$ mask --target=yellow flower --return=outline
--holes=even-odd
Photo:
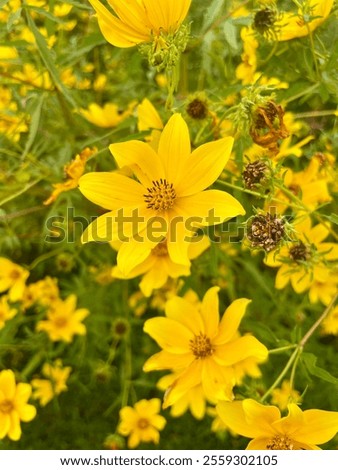
[[[280,411],[276,406],[265,406],[251,399],[246,399],[242,401],[226,402],[218,403],[217,408],[218,412],[225,424],[232,430],[238,434],[252,439],[246,448],[248,450],[319,450],[316,444],[321,444],[325,443],[334,437],[338,430],[338,413],[334,412],[315,409],[303,411],[295,404],[289,404],[288,407],[289,412],[288,416],[282,418]]]
[[[90,314],[88,310],[84,308],[78,309],[76,311],[76,302],[77,300],[75,295],[69,295],[65,301],[57,299],[47,312],[47,320],[42,320],[37,323],[36,330],[39,331],[45,331],[48,335],[51,341],[64,341],[70,343],[73,339],[74,335],[86,335],[86,326],[80,322]]]
[[[79,187],[84,196],[93,202],[109,210],[88,226],[82,237],[82,242],[97,241],[123,241],[119,254],[119,267],[123,273],[128,273],[138,264],[145,260],[154,246],[166,238],[169,255],[172,261],[179,264],[191,265],[187,254],[189,243],[194,241],[192,236],[197,227],[215,225],[245,212],[240,203],[233,197],[225,192],[217,190],[203,190],[214,182],[222,171],[230,155],[234,138],[228,137],[202,145],[191,153],[190,141],[188,127],[180,114],[174,114],[162,131],[157,152],[147,143],[132,140],[127,142],[113,144],[109,147],[119,167],[127,166],[133,171],[138,181],[116,172],[89,173],[80,178]]]
[[[41,406],[45,406],[56,396],[68,389],[66,382],[68,379],[71,372],[71,367],[62,367],[62,360],[56,360],[54,365],[47,363],[43,364],[42,373],[47,379],[34,379],[30,382],[34,390],[33,393],[33,398],[39,400]]]
[[[282,383],[281,388],[276,388],[272,391],[271,398],[271,403],[278,406],[282,410],[287,410],[289,403],[300,403],[301,399],[300,393],[292,388],[288,380],[284,380]]]
[[[0,439],[3,439],[7,435],[12,440],[16,441],[20,439],[21,435],[21,430],[20,421],[27,422],[33,420],[36,414],[36,410],[34,406],[27,403],[28,400],[31,394],[31,387],[29,384],[21,383],[16,384],[15,377],[12,370],[4,370],[0,372]]]
[[[125,111],[121,111],[117,104],[111,103],[107,103],[102,107],[94,103],[90,104],[87,110],[85,109],[81,109],[80,112],[87,120],[98,127],[107,128],[115,127],[123,121],[132,114],[134,108],[136,103],[130,103]]]
[[[298,239],[281,247],[278,252],[272,251],[267,255],[264,261],[267,266],[279,268],[276,276],[275,285],[276,289],[282,289],[290,282],[296,293],[301,293],[309,289],[314,282],[319,282],[323,283],[328,281],[330,276],[330,269],[327,263],[338,259],[338,244],[334,243],[324,243],[323,241],[329,234],[329,229],[322,224],[319,224],[311,228],[311,219],[307,217],[293,225]]]
[[[338,336],[338,306],[336,306],[328,315],[323,321],[321,325],[321,330],[322,334],[330,335],[334,335]]]
[[[329,15],[333,5],[334,0],[308,0],[303,3],[304,7],[298,10],[298,14],[293,12],[283,12],[280,17],[278,23],[279,29],[277,32],[277,37],[278,41],[283,41],[306,36],[313,31],[324,22]],[[307,16],[314,17],[307,22],[306,20]]]
[[[55,301],[59,298],[59,289],[57,283],[57,279],[48,276],[43,279],[34,283],[32,283],[26,286],[22,300],[23,306],[25,308],[30,308],[33,304],[38,303],[44,306],[50,306]]]
[[[157,397],[149,400],[144,399],[139,401],[132,407],[128,406],[124,407],[120,410],[120,422],[117,429],[118,433],[124,436],[129,436],[128,441],[128,448],[136,448],[141,442],[152,442],[158,445],[160,437],[159,431],[160,431],[166,426],[166,419],[159,414],[161,402]]]
[[[82,175],[85,168],[86,162],[91,156],[97,152],[96,148],[91,149],[87,147],[81,153],[76,155],[74,159],[64,167],[64,171],[68,178],[64,183],[57,183],[53,184],[54,189],[51,195],[48,199],[43,202],[44,205],[48,205],[54,202],[62,192],[65,192],[75,188],[77,188],[79,179]]]
[[[329,277],[323,282],[318,281],[314,281],[311,285],[309,291],[309,299],[311,303],[315,303],[320,302],[327,306],[331,301],[337,291],[338,283],[338,272],[334,270],[329,273]]]
[[[29,275],[29,271],[14,263],[6,258],[0,257],[0,292],[4,292],[8,290],[8,296],[10,301],[14,302],[22,299],[24,293],[25,287],[25,283]]]
[[[181,398],[190,389],[200,384],[208,401],[232,399],[232,389],[236,381],[235,365],[248,358],[254,357],[258,363],[267,359],[268,352],[265,346],[250,334],[239,338],[237,330],[240,322],[250,301],[244,298],[235,300],[226,310],[221,320],[219,316],[218,299],[219,287],[212,287],[206,293],[200,306],[196,306],[179,297],[175,297],[167,302],[165,310],[166,317],[151,318],[144,323],[144,331],[150,335],[159,345],[163,350],[149,358],[144,365],[144,371],[161,370],[165,369],[182,370],[179,376],[166,392],[164,399],[164,408],[170,406]]]
[[[151,41],[155,35],[157,38],[162,32],[167,33],[175,33],[187,15],[192,0],[127,0],[123,2],[116,0],[107,0],[110,6],[117,15],[113,15],[99,0],[89,0],[96,12],[100,28],[103,35],[108,42],[115,46],[124,48],[134,46],[138,44]]]
[[[1,296],[0,299],[0,330],[4,327],[7,320],[9,320],[14,317],[17,313],[17,309],[13,308],[12,309],[8,303],[8,299],[7,296]]]
[[[200,384],[190,389],[178,400],[171,406],[170,414],[174,417],[178,417],[184,415],[189,409],[194,419],[200,420],[204,418],[206,411],[206,399],[203,388]],[[168,389],[175,381],[179,377],[179,372],[175,372],[164,376],[157,382],[157,386],[160,390],[164,391]]]
[[[243,85],[252,84],[255,80],[255,74],[257,66],[257,58],[256,51],[259,45],[255,37],[254,32],[251,27],[243,27],[241,30],[241,36],[243,43],[243,52],[241,56],[242,62],[236,69],[236,75],[237,79],[241,80]]]
[[[130,279],[138,276],[143,275],[142,279],[139,286],[143,294],[147,297],[151,296],[153,290],[161,288],[167,281],[169,277],[173,278],[177,278],[181,276],[190,276],[190,267],[188,266],[175,263],[169,257],[166,240],[154,246],[147,258],[125,275],[121,271],[118,266],[115,266],[112,271],[112,276],[121,279]],[[196,258],[211,245],[207,237],[203,237],[200,242],[190,243],[188,250],[188,257],[191,261]]]

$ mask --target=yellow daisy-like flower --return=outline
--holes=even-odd
[[[266,406],[259,403],[252,399],[247,399],[242,401],[226,402],[222,402],[217,405],[217,410],[224,423],[232,430],[238,434],[252,439],[246,448],[248,450],[321,450],[317,445],[325,443],[334,437],[338,430],[338,413],[334,412],[315,409],[303,411],[295,404],[289,404],[288,407],[289,412],[288,416],[282,418],[279,408],[272,406]]]
[[[204,190],[214,182],[223,170],[230,156],[233,143],[233,137],[226,137],[217,141],[206,143],[191,152],[189,132],[186,124],[180,114],[174,114],[162,131],[157,152],[147,143],[138,141],[131,141],[113,144],[109,147],[119,167],[128,167],[133,171],[138,181],[116,172],[89,173],[81,177],[79,183],[80,191],[91,201],[109,210],[88,226],[82,237],[82,242],[97,241],[123,241],[119,254],[119,267],[123,273],[127,273],[147,258],[152,248],[164,239],[167,239],[168,252],[172,261],[179,264],[191,265],[187,253],[189,244],[197,227],[215,225],[245,212],[241,204],[233,197],[225,192],[217,190]]]
[[[67,175],[67,180],[63,183],[59,183],[53,184],[54,189],[51,195],[48,199],[44,201],[43,205],[48,205],[54,202],[62,192],[65,192],[75,188],[77,188],[79,179],[82,175],[85,169],[86,162],[91,156],[97,152],[96,148],[91,149],[87,147],[83,151],[76,155],[75,159],[74,159],[64,167],[65,174]]]
[[[128,441],[128,448],[136,448],[141,442],[152,442],[155,444],[159,444],[160,434],[159,432],[166,426],[166,421],[164,417],[159,414],[161,405],[161,401],[157,397],[149,400],[143,399],[138,402],[132,407],[128,406],[124,407],[120,410],[120,422],[117,429],[118,433],[124,436],[129,436]]]
[[[190,267],[188,266],[175,263],[171,260],[168,253],[167,243],[165,240],[154,247],[147,258],[133,269],[126,275],[122,273],[118,266],[115,266],[112,271],[112,276],[121,279],[130,279],[138,276],[143,275],[142,279],[139,286],[143,294],[147,297],[151,296],[154,289],[159,289],[167,282],[168,278],[177,278],[181,276],[190,276]],[[211,245],[207,237],[203,237],[200,242],[190,243],[188,250],[188,256],[191,261],[196,258]]]
[[[17,313],[17,309],[11,307],[8,303],[8,298],[7,296],[3,296],[1,297],[0,298],[0,330],[4,327],[7,320],[9,320],[14,317]]]
[[[51,278],[50,276],[46,276],[45,278],[34,283],[29,284],[25,289],[22,301],[24,308],[28,308],[34,304],[38,303],[44,306],[48,306],[52,305],[55,301],[59,299],[59,290],[56,278]]]
[[[271,398],[271,404],[278,406],[282,410],[287,410],[289,403],[298,403],[302,400],[299,392],[291,387],[290,381],[284,380],[282,383],[281,388],[276,388],[272,391]]]
[[[276,276],[275,285],[276,289],[283,289],[290,281],[293,288],[296,293],[301,293],[309,289],[314,282],[319,282],[323,283],[329,280],[331,270],[327,263],[338,259],[338,244],[322,242],[329,234],[329,229],[322,224],[311,227],[311,219],[307,217],[294,225],[298,240],[283,246],[276,252],[275,250],[268,253],[264,261],[267,266],[279,268]]]
[[[336,306],[328,315],[323,321],[321,325],[321,330],[322,334],[331,335],[337,335],[338,337],[338,306]]]
[[[334,270],[329,273],[329,277],[323,282],[317,280],[312,283],[309,290],[309,299],[311,303],[315,303],[320,302],[327,306],[328,306],[333,298],[337,291],[338,285],[338,274],[337,270]]]
[[[36,330],[39,331],[45,331],[48,335],[51,341],[64,341],[70,343],[73,339],[74,335],[86,335],[86,328],[82,321],[89,315],[89,311],[86,308],[76,309],[76,305],[77,299],[75,295],[69,295],[65,301],[58,299],[47,312],[47,320],[42,320],[37,323]]]
[[[306,36],[308,35],[323,23],[329,15],[333,6],[334,0],[308,0],[303,3],[303,7],[298,10],[298,14],[293,12],[283,12],[279,18],[277,36],[278,41],[285,41]],[[310,16],[313,18],[306,22],[306,17]]]
[[[4,370],[0,372],[0,439],[3,439],[7,435],[12,440],[16,441],[20,439],[22,431],[21,430],[20,421],[27,422],[33,420],[36,415],[36,410],[34,406],[27,403],[31,394],[31,387],[29,384],[21,383],[16,384],[15,376],[13,370]]]
[[[144,371],[169,369],[182,371],[179,376],[166,392],[164,399],[164,408],[170,406],[182,397],[190,389],[200,384],[208,401],[232,399],[232,389],[236,382],[235,365],[248,358],[254,358],[258,362],[262,362],[267,359],[268,353],[267,348],[254,337],[250,335],[243,336],[238,338],[238,327],[250,300],[244,298],[235,300],[226,310],[221,320],[219,316],[218,297],[219,287],[212,287],[206,293],[200,305],[194,305],[179,297],[175,297],[167,302],[165,310],[166,317],[151,318],[144,323],[144,331],[150,335],[163,350],[149,358],[144,365]]]
[[[177,30],[187,15],[192,0],[126,0],[122,2],[118,0],[107,0],[110,6],[117,15],[113,15],[99,0],[89,0],[96,12],[101,31],[107,42],[115,46],[123,48],[131,47],[144,42],[150,42],[154,37],[159,36],[162,32],[167,33],[173,33]]]
[[[91,103],[87,109],[81,109],[80,114],[84,116],[88,121],[95,125],[99,127],[106,128],[110,128],[115,127],[125,120],[125,119],[131,115],[135,107],[136,102],[131,102],[128,106],[126,110],[121,110],[117,104],[113,103],[107,103],[102,107],[95,103]]]
[[[25,283],[30,274],[29,271],[14,263],[8,259],[0,256],[0,293],[3,292],[8,291],[8,297],[11,302],[14,302],[22,299],[24,293],[25,287]]]
[[[34,379],[30,382],[34,390],[33,393],[33,398],[39,400],[41,406],[45,406],[56,396],[68,389],[66,383],[72,370],[71,367],[62,367],[62,361],[57,359],[53,365],[48,363],[44,364],[42,370],[42,374],[48,379]]]

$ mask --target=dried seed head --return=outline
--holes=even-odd
[[[276,11],[273,10],[269,8],[264,8],[264,9],[257,11],[255,15],[253,23],[253,27],[258,33],[263,35],[269,32],[269,30],[273,29],[274,24],[276,21]]]
[[[268,252],[272,251],[277,246],[284,236],[285,230],[285,222],[283,218],[273,214],[268,213],[266,214],[258,214],[252,218],[247,229],[247,237],[250,242],[252,247],[256,247],[261,248]]]
[[[186,107],[186,111],[189,116],[194,119],[200,120],[205,119],[208,115],[208,109],[207,102],[204,100],[198,98],[194,98]]]
[[[263,183],[267,176],[268,168],[267,164],[264,161],[258,160],[251,163],[247,164],[243,171],[242,175],[245,187],[249,189],[253,189],[258,185]]]

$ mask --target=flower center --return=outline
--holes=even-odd
[[[168,255],[168,251],[167,244],[166,240],[165,240],[161,242],[152,249],[152,254],[157,257],[163,257]]]
[[[213,354],[214,350],[210,340],[206,335],[201,333],[200,335],[196,336],[195,336],[193,340],[190,340],[190,347],[192,351],[196,358],[205,358]]]
[[[272,450],[294,450],[294,446],[293,442],[288,436],[284,435],[277,435],[270,439],[266,447],[267,449]]]
[[[145,429],[149,427],[149,421],[145,418],[141,418],[139,419],[137,424],[139,429]]]
[[[156,181],[152,181],[153,186],[147,189],[148,193],[144,195],[144,199],[147,205],[147,208],[153,209],[158,212],[170,209],[173,205],[176,195],[175,191],[172,183],[168,183],[166,179],[161,179]]]
[[[16,280],[20,278],[20,271],[16,269],[13,269],[10,273],[10,277],[12,280]]]
[[[297,263],[301,262],[302,261],[307,261],[310,257],[310,251],[308,247],[301,241],[299,243],[294,246],[290,248],[289,253],[290,258]]]
[[[12,401],[6,399],[0,402],[0,411],[5,414],[6,414],[10,413],[13,409],[13,405]]]
[[[56,318],[55,318],[54,322],[56,327],[61,328],[65,327],[68,321],[67,318],[63,317],[58,317]]]

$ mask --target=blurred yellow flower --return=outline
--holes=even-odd
[[[323,282],[316,280],[311,284],[309,291],[309,299],[311,303],[315,303],[320,302],[325,305],[329,305],[332,299],[337,292],[338,284],[338,275],[337,270],[330,271],[328,279]]]
[[[11,302],[14,302],[22,299],[24,293],[26,280],[29,276],[29,271],[14,263],[8,259],[0,256],[0,293],[8,291],[8,297]]]
[[[241,38],[243,42],[243,52],[241,56],[242,63],[237,66],[236,71],[236,75],[237,79],[241,80],[243,85],[252,84],[255,80],[255,74],[257,66],[257,58],[256,51],[259,45],[257,39],[255,38],[254,31],[249,27],[243,27],[241,30]]]
[[[282,383],[281,388],[276,388],[272,391],[271,396],[271,403],[277,406],[281,410],[287,410],[289,404],[292,403],[299,404],[301,400],[301,396],[299,392],[291,387],[290,381],[284,380]]]
[[[71,367],[62,367],[62,362],[59,358],[53,364],[45,363],[42,368],[42,373],[47,379],[35,379],[31,380],[31,384],[33,388],[33,398],[39,400],[41,406],[45,406],[56,396],[68,389],[66,383],[72,370]]]
[[[65,192],[78,187],[78,182],[83,173],[85,168],[86,162],[91,156],[97,152],[97,148],[87,148],[82,151],[78,154],[75,157],[71,162],[65,165],[64,169],[65,173],[68,178],[64,183],[57,183],[53,184],[54,189],[51,195],[48,199],[43,202],[44,205],[48,205],[54,202],[62,192]]]
[[[99,0],[89,0],[96,12],[100,28],[103,35],[108,42],[115,46],[124,48],[134,46],[138,44],[151,41],[154,37],[159,36],[163,33],[175,33],[187,15],[192,0],[130,0],[123,2],[116,0],[107,0],[110,6],[117,15],[113,15]]]
[[[321,325],[321,333],[325,335],[334,335],[338,336],[338,306],[336,306],[336,307],[332,309],[328,315],[323,321]]]
[[[206,398],[210,401],[232,399],[232,389],[236,382],[235,365],[248,358],[255,358],[256,362],[262,362],[267,359],[268,353],[266,347],[250,334],[238,338],[238,327],[250,300],[244,298],[235,300],[226,310],[221,320],[219,316],[218,297],[219,287],[213,287],[206,292],[201,304],[196,306],[179,297],[175,297],[168,301],[165,309],[166,317],[158,317],[147,320],[144,325],[144,331],[150,335],[163,350],[149,358],[144,365],[144,371],[169,369],[182,371],[174,382],[165,393],[163,408],[169,407],[179,400],[192,388],[198,385],[202,386]]]
[[[88,121],[97,126],[105,128],[116,127],[128,117],[132,114],[136,104],[136,102],[131,102],[128,106],[126,110],[122,111],[116,104],[112,103],[107,103],[102,107],[92,102],[87,109],[81,109],[80,114],[84,116]]]
[[[164,240],[152,248],[147,258],[135,267],[129,273],[124,274],[119,267],[119,264],[112,269],[112,276],[121,279],[130,279],[142,275],[142,279],[139,285],[142,292],[146,297],[150,297],[154,289],[159,289],[167,282],[168,278],[177,278],[181,276],[190,276],[190,266],[182,265],[174,262],[170,259],[167,246],[167,242]],[[201,255],[210,245],[209,238],[205,236],[199,241],[190,243],[188,250],[188,257],[191,261]],[[116,260],[119,261],[119,253]]]
[[[0,330],[4,327],[7,320],[9,320],[14,317],[17,313],[17,309],[16,309],[12,307],[8,304],[8,297],[4,295],[0,297]]]
[[[217,410],[224,423],[232,430],[238,434],[246,437],[252,439],[246,448],[248,450],[319,450],[316,444],[321,444],[325,443],[334,437],[338,430],[338,413],[334,412],[315,409],[303,411],[295,404],[289,404],[288,407],[289,412],[288,416],[282,418],[279,408],[272,406],[266,406],[259,403],[252,399],[246,399],[242,401],[224,402],[218,403]]]
[[[142,442],[152,442],[155,444],[159,444],[160,434],[159,432],[166,426],[166,421],[164,417],[159,414],[161,406],[161,401],[157,397],[149,400],[144,399],[137,402],[133,407],[129,406],[123,407],[120,411],[120,422],[117,429],[118,433],[124,436],[129,436],[128,441],[128,448],[135,448]]]
[[[303,37],[308,35],[323,23],[329,15],[333,6],[334,0],[307,0],[301,3],[302,6],[298,9],[298,13],[290,12],[282,12],[276,26],[278,27],[277,32],[277,37],[278,41],[286,41],[291,39]]]
[[[329,234],[329,230],[325,225],[321,224],[311,227],[311,219],[307,217],[293,224],[297,238],[298,239],[283,246],[277,251],[275,250],[268,253],[264,261],[267,266],[279,268],[276,276],[275,285],[276,289],[282,289],[290,282],[295,292],[301,293],[309,289],[314,282],[319,282],[324,283],[328,281],[330,276],[330,268],[328,262],[338,259],[338,244],[335,243],[323,242]]]
[[[20,421],[27,422],[33,420],[36,415],[36,410],[34,406],[27,403],[28,400],[31,394],[31,385],[24,383],[20,383],[16,384],[15,376],[13,370],[2,370],[0,373],[0,439],[3,439],[7,435],[11,440],[18,441],[22,434]]]
[[[70,343],[73,339],[74,335],[86,335],[86,328],[82,321],[89,315],[89,311],[85,308],[76,309],[76,304],[77,300],[76,295],[72,294],[64,301],[60,299],[56,300],[46,313],[47,320],[38,321],[36,327],[36,331],[45,331],[48,335],[51,341],[63,341]]]

